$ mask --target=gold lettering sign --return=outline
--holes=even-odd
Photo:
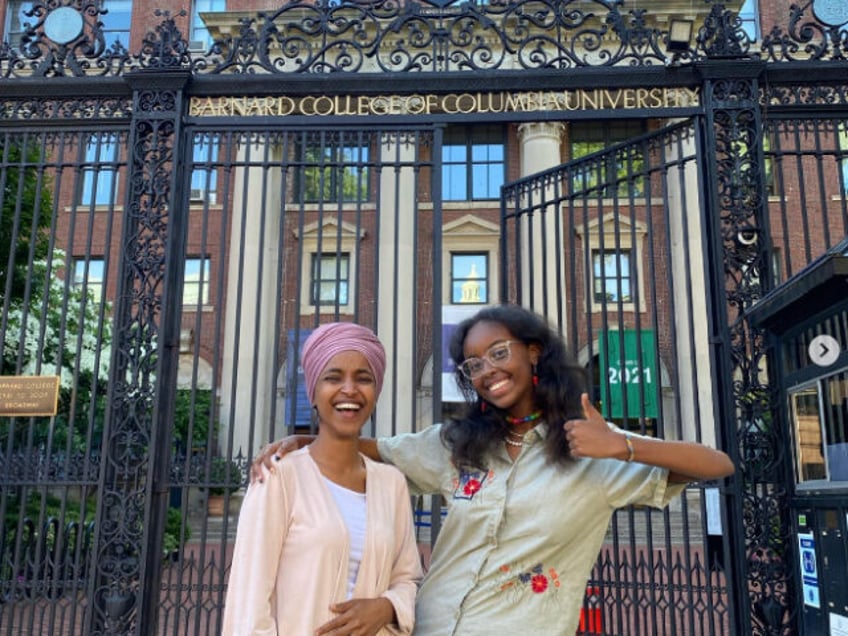
[[[561,112],[600,110],[667,109],[694,107],[700,104],[699,91],[695,89],[651,87],[647,88],[593,89],[515,93],[496,92],[454,93],[442,95],[429,95],[329,96],[325,95],[296,97],[278,96],[251,97],[247,96],[193,97],[190,103],[190,115],[194,117],[269,116],[304,115],[311,116],[416,115],[447,114]]]
[[[59,376],[0,376],[0,416],[56,416],[60,381]]]

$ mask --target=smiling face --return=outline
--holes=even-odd
[[[339,438],[355,438],[359,436],[362,427],[371,415],[376,405],[377,393],[377,385],[375,377],[363,353],[351,350],[342,352],[332,357],[319,375],[315,388],[314,404],[317,409],[319,418],[319,436],[328,435]]]
[[[470,328],[463,343],[463,354],[466,359],[474,357],[485,359],[487,353],[493,345],[511,342],[509,360],[494,367],[487,359],[481,374],[472,380],[473,387],[483,399],[515,417],[523,417],[533,412],[536,408],[532,377],[532,365],[536,363],[540,352],[538,346],[534,344],[526,345],[505,327],[499,323],[480,321]]]

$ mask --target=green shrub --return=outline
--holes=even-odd
[[[213,394],[210,389],[198,389],[194,391],[181,389],[176,392],[174,415],[174,427],[173,436],[178,448],[186,453],[195,448],[205,448],[209,440],[210,421],[212,416]],[[188,439],[191,426],[191,440]]]
[[[92,495],[87,502],[85,517],[82,519],[80,503],[72,498],[68,498],[63,504],[62,499],[48,493],[44,498],[44,528],[47,532],[46,547],[51,550],[56,538],[53,534],[57,526],[48,522],[52,519],[62,521],[65,529],[71,524],[82,522],[83,527],[94,526],[96,515],[96,500]],[[183,527],[181,509],[168,507],[162,546],[163,559],[169,557],[191,538],[191,530],[188,524]],[[13,493],[7,500],[6,516],[0,522],[3,531],[0,536],[5,535],[7,541],[14,541],[20,516],[20,497]],[[34,524],[38,523],[42,508],[42,496],[38,493],[31,493],[26,499],[23,512],[24,518]],[[35,527],[36,537],[43,532],[39,527]],[[182,528],[182,541],[179,539]]]
[[[210,494],[215,495],[222,495],[228,492],[233,492],[240,489],[244,480],[241,469],[238,462],[221,457],[212,457],[209,475],[209,484],[208,489]]]
[[[163,558],[168,558],[179,550],[181,546],[191,538],[191,530],[187,522],[183,527],[182,520],[182,514],[180,508],[174,508],[168,507],[162,547]],[[182,540],[179,536],[182,529]]]

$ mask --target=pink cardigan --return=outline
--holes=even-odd
[[[264,484],[251,484],[242,503],[227,593],[222,636],[306,636],[335,616],[329,609],[330,604],[346,600],[349,536],[332,495],[306,447],[283,457],[273,475],[266,472]],[[353,598],[386,597],[394,606],[399,626],[390,625],[380,631],[380,635],[410,634],[413,629],[415,596],[422,572],[414,536],[410,498],[404,477],[396,468],[364,458],[366,467],[366,540]]]

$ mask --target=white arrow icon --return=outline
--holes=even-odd
[[[840,346],[836,339],[828,335],[818,335],[810,343],[808,349],[809,356],[813,363],[819,366],[826,367],[835,363],[840,354]]]

